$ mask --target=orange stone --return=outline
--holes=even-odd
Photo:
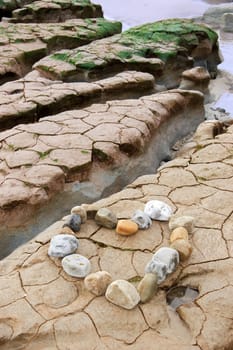
[[[170,241],[171,243],[177,240],[177,239],[181,239],[188,240],[188,230],[187,232],[186,228],[182,227],[177,227],[177,228],[173,230],[170,236]]]
[[[130,220],[119,220],[117,224],[116,231],[117,233],[121,235],[128,236],[135,234],[138,230],[138,225],[134,222]]]

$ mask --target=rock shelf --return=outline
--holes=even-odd
[[[1,318],[1,346],[3,350],[20,346],[26,349],[43,349],[48,345],[51,349],[70,348],[76,343],[82,349],[99,349],[110,348],[131,349],[154,348],[154,343],[159,344],[160,349],[205,350],[231,349],[233,340],[232,325],[232,270],[233,264],[232,229],[232,126],[228,127],[225,133],[214,136],[217,122],[205,122],[198,129],[193,139],[180,152],[178,157],[160,168],[155,175],[143,175],[122,191],[92,204],[93,209],[107,207],[117,214],[118,219],[129,219],[136,209],[143,209],[146,202],[152,199],[158,199],[170,205],[178,216],[193,216],[195,220],[195,227],[189,239],[194,250],[188,261],[181,263],[176,271],[160,286],[157,294],[147,304],[140,304],[130,311],[122,309],[110,303],[103,297],[96,297],[85,289],[83,280],[70,277],[63,273],[60,262],[48,257],[47,253],[50,240],[53,236],[61,231],[64,221],[57,222],[30,242],[19,248],[1,262],[0,314]],[[167,222],[153,222],[151,228],[141,231],[130,237],[119,236],[112,230],[98,227],[93,220],[89,219],[83,224],[78,236],[80,244],[78,252],[91,260],[92,272],[101,270],[108,271],[114,279],[124,279],[135,285],[143,277],[145,266],[157,249],[168,245],[170,233]],[[177,284],[182,287],[191,286],[199,291],[194,302],[181,305],[174,312],[166,303],[167,291]]]

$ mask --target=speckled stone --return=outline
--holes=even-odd
[[[156,273],[158,278],[158,284],[162,283],[166,278],[168,274],[174,272],[179,262],[179,256],[178,252],[174,249],[166,247],[162,247],[154,254],[150,262],[146,265],[145,272],[146,273]]]
[[[111,229],[112,229],[116,228],[117,224],[117,218],[116,216],[110,209],[106,208],[102,208],[97,211],[95,218],[96,223],[101,226]]]
[[[75,232],[76,232],[80,231],[81,223],[81,218],[79,214],[73,214],[69,216],[69,217],[64,224],[63,227],[68,227]]]
[[[173,212],[172,211],[171,207],[165,203],[161,201],[156,200],[152,200],[148,202],[147,202],[145,206],[144,211],[152,220],[167,221],[169,220]]]
[[[138,230],[138,225],[134,222],[131,220],[119,220],[117,224],[116,231],[117,233],[121,235],[128,236],[135,234]]]
[[[180,260],[183,261],[187,260],[190,256],[192,252],[192,247],[190,243],[186,240],[180,239],[179,240],[175,240],[171,245],[171,248],[175,249],[179,254]]]
[[[67,256],[62,259],[62,266],[65,272],[69,275],[74,277],[83,278],[87,276],[90,273],[91,269],[91,264],[89,260],[85,257],[79,254],[73,254],[68,256]]]
[[[178,239],[181,239],[188,240],[188,231],[183,227],[178,227],[172,231],[170,237],[170,241],[171,243]]]
[[[179,227],[185,227],[189,234],[192,233],[192,232],[194,228],[194,221],[195,221],[194,217],[190,216],[180,216],[178,217],[174,215],[172,215],[169,221],[169,229],[172,230],[173,230]]]
[[[141,210],[136,210],[131,219],[133,221],[138,225],[139,229],[143,229],[144,230],[150,228],[152,224],[152,220],[151,219],[146,213]]]
[[[112,282],[108,287],[105,295],[108,301],[109,301],[116,305],[129,310],[134,308],[140,301],[140,296],[138,292],[134,286],[130,283],[128,281],[122,280],[117,280],[113,282]]]
[[[80,206],[76,206],[71,209],[71,214],[76,214],[80,215],[81,219],[81,223],[85,223],[87,219],[87,213],[84,207]]]
[[[104,271],[100,271],[90,274],[85,278],[84,283],[86,289],[90,292],[98,296],[104,295],[108,286],[112,281],[112,277],[111,276],[108,272]]]
[[[78,240],[75,236],[68,234],[58,234],[60,235],[56,235],[51,239],[50,244],[48,251],[48,255],[52,257],[57,257],[62,258],[70,254],[74,253],[77,249],[79,244]]]
[[[157,274],[155,273],[147,273],[138,284],[137,289],[139,293],[141,302],[144,303],[149,301],[155,294],[158,288],[158,284],[157,279],[158,281]]]

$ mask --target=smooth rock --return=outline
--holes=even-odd
[[[187,260],[190,256],[192,252],[192,247],[190,243],[186,240],[180,239],[179,240],[175,240],[171,245],[171,248],[175,249],[179,254],[179,257],[181,261],[183,261]]]
[[[84,207],[80,206],[76,206],[71,209],[71,214],[78,214],[81,218],[81,223],[85,223],[87,219],[87,213]]]
[[[178,239],[181,239],[188,240],[188,230],[187,232],[186,228],[182,227],[178,227],[172,231],[170,237],[170,241],[171,243]]]
[[[108,287],[105,295],[108,301],[109,301],[116,305],[126,309],[133,309],[140,301],[140,296],[136,289],[132,284],[127,281],[123,280],[117,280],[113,282],[108,286]]]
[[[62,266],[65,272],[69,275],[74,277],[83,278],[87,276],[90,273],[91,269],[91,264],[89,260],[85,257],[79,254],[73,254],[68,256],[67,256],[62,259]]]
[[[139,293],[141,302],[144,303],[150,300],[155,294],[157,290],[158,285],[158,281],[157,274],[155,273],[147,273],[142,279],[139,284],[138,283],[137,289]]]
[[[79,214],[72,214],[67,220],[64,224],[63,227],[68,227],[75,232],[78,232],[80,230],[81,224],[81,218]]]
[[[165,203],[161,201],[156,200],[152,200],[148,202],[147,202],[145,206],[144,211],[151,219],[155,220],[164,221],[168,221],[170,218],[173,212],[170,206]]]
[[[121,235],[128,236],[135,234],[138,230],[138,225],[134,222],[130,220],[119,220],[117,224],[116,231],[117,233]]]
[[[112,229],[116,228],[117,224],[117,218],[115,214],[110,210],[107,208],[102,208],[97,211],[95,218],[96,223],[101,226],[111,229]]]
[[[160,261],[152,260],[151,259],[147,265],[146,264],[145,270],[145,274],[155,274],[157,277],[157,283],[159,284],[163,282],[166,278],[168,273],[167,270],[167,265],[164,263]]]
[[[48,255],[52,257],[58,257],[62,258],[70,254],[74,253],[77,249],[79,244],[78,240],[75,236],[68,234],[58,234],[60,235],[56,235],[51,239],[50,244],[48,251]]]
[[[157,252],[153,255],[152,260],[155,261],[159,261],[165,263],[167,267],[167,273],[169,273],[169,274],[175,271],[176,268],[179,263],[179,255],[176,250],[168,247],[161,247],[163,248],[159,248]]]
[[[85,286],[88,291],[96,295],[97,296],[104,295],[108,286],[112,281],[112,277],[111,276],[108,272],[104,271],[100,271],[90,274],[85,278],[84,283]]]
[[[139,229],[143,229],[144,230],[150,228],[152,224],[151,218],[144,212],[141,210],[136,210],[131,219],[133,221],[138,225]]]
[[[189,234],[193,231],[194,227],[194,217],[190,216],[180,216],[178,217],[174,215],[170,217],[169,224],[169,229],[172,230],[173,230],[179,227],[185,227]]]

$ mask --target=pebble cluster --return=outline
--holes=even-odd
[[[84,204],[72,208],[71,214],[65,222],[60,234],[56,235],[51,239],[48,251],[48,256],[56,258],[62,258],[61,264],[65,272],[72,277],[84,278],[84,285],[87,290],[97,296],[105,295],[106,299],[112,303],[126,309],[133,309],[139,302],[144,303],[148,301],[155,295],[159,285],[171,274],[175,271],[180,261],[188,259],[192,251],[191,245],[189,242],[189,236],[192,232],[194,227],[194,218],[190,216],[182,216],[178,217],[174,215],[171,207],[162,201],[152,200],[146,203],[144,210],[136,210],[131,219],[118,220],[116,215],[112,211],[107,208],[103,208],[96,210],[90,205]],[[143,277],[136,288],[133,284],[125,280],[118,280],[112,281],[111,275],[106,271],[99,271],[91,274],[91,265],[90,260],[76,252],[79,246],[79,242],[75,235],[81,228],[81,224],[85,222],[90,217],[95,219],[96,223],[100,226],[110,229],[115,229],[117,234],[125,236],[130,236],[134,234],[139,230],[145,230],[151,227],[152,220],[169,221],[170,237],[170,247],[162,247],[157,250],[145,267],[145,273]]]

